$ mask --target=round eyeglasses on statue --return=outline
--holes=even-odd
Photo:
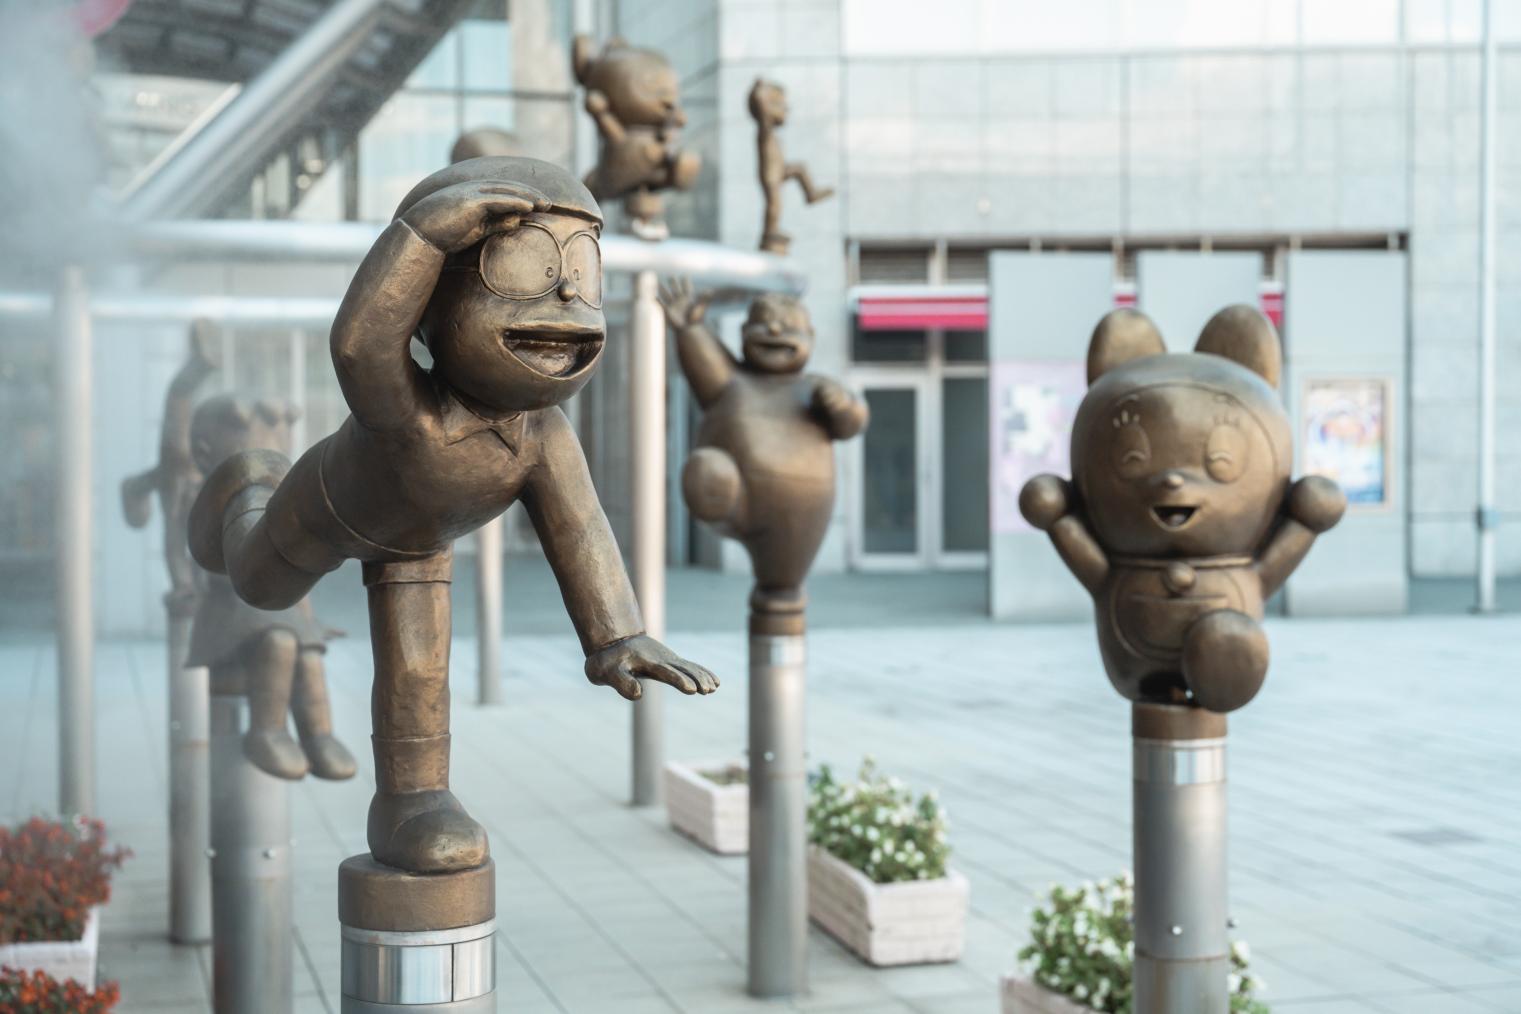
[[[563,299],[578,298],[597,310],[602,308],[602,275],[599,243],[596,234],[589,230],[576,232],[561,242],[547,227],[524,221],[511,231],[493,235],[482,244],[476,269],[490,292],[507,299],[526,300],[539,298],[559,289]],[[472,270],[468,265],[450,265],[449,270]]]

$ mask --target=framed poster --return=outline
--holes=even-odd
[[[1303,473],[1325,476],[1337,482],[1346,494],[1350,506],[1368,508],[1390,507],[1391,500],[1389,416],[1391,383],[1386,379],[1369,377],[1349,378],[1309,378],[1304,383],[1301,402],[1301,457]]]
[[[1026,480],[1045,472],[1070,477],[1070,441],[1074,416],[1087,388],[1085,363],[1080,360],[1019,360],[994,362],[990,372],[990,401],[991,529],[996,535],[1033,531],[1018,511],[1018,496]]]

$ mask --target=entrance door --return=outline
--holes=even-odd
[[[853,562],[863,569],[920,569],[928,563],[927,518],[931,504],[928,494],[931,462],[926,431],[926,379],[921,375],[857,375],[853,376],[870,410],[870,425],[856,444],[857,464],[851,509]]]
[[[988,529],[987,440],[987,369],[979,364],[928,371],[855,370],[851,380],[862,392],[871,413],[870,426],[856,445],[855,486],[851,502],[852,562],[861,569],[974,569],[986,567]]]

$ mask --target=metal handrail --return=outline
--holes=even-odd
[[[124,228],[124,249],[148,257],[165,260],[229,260],[262,263],[356,263],[364,257],[384,226],[380,223],[229,220],[158,221]],[[760,251],[740,250],[701,240],[673,239],[652,242],[621,235],[608,235],[601,238],[604,266],[611,273],[683,275],[705,285],[739,290],[802,293],[807,276],[796,262]],[[107,292],[91,296],[91,315],[100,319],[142,322],[182,322],[202,318],[242,324],[329,324],[337,311],[339,298],[309,297],[188,295],[161,293],[125,294]],[[44,317],[52,311],[49,293],[0,292],[0,317]]]

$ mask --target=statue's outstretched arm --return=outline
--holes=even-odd
[[[521,497],[559,585],[564,602],[586,655],[612,644],[644,632],[644,623],[617,544],[590,477],[582,449],[563,412],[556,406],[538,413],[534,421],[538,442],[538,457]]]

